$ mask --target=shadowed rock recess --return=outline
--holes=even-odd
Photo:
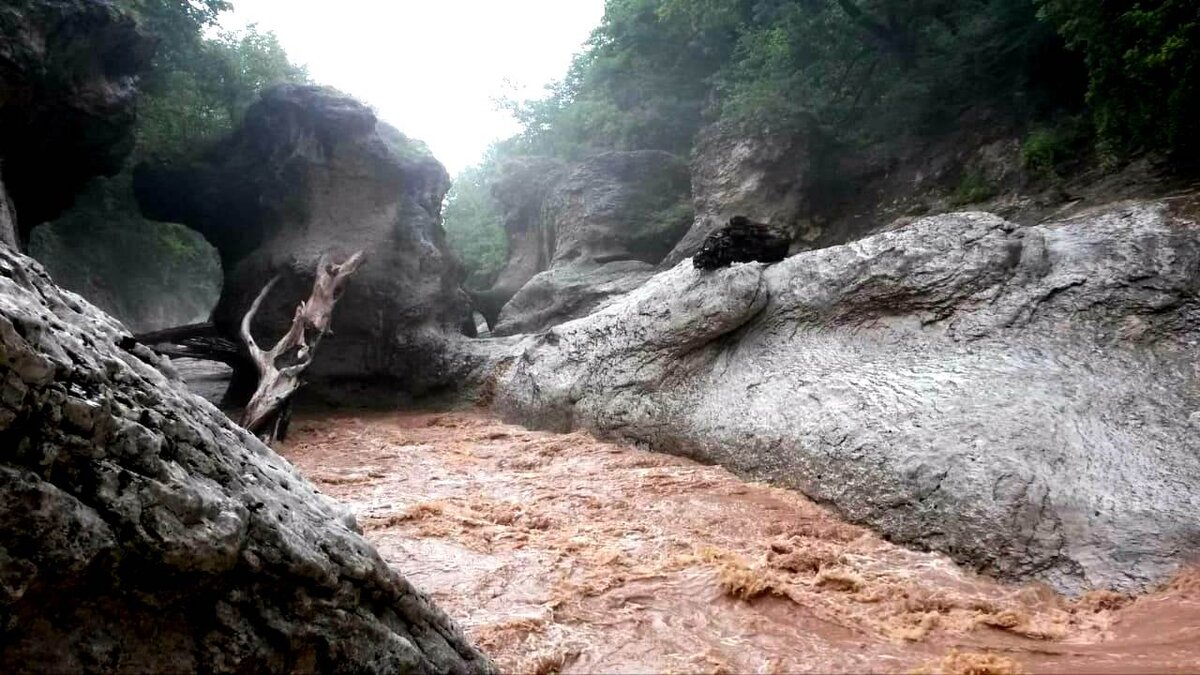
[[[1139,591],[1200,553],[1200,382],[1196,359],[1200,328],[1200,228],[1159,204],[1134,204],[1043,226],[1021,227],[983,212],[937,216],[853,243],[797,255],[775,265],[743,264],[703,274],[685,261],[593,315],[524,339],[496,373],[496,405],[511,419],[550,429],[581,428],[722,464],[746,476],[796,488],[899,542],[946,551],[958,560],[1003,577],[1041,580],[1070,593],[1094,586]]]
[[[0,115],[0,160],[7,189],[0,187],[0,241],[8,240],[13,213],[6,216],[5,191],[15,208],[15,234],[24,241],[35,225],[54,217],[71,204],[77,192],[91,176],[116,174],[133,145],[132,129],[135,118],[135,77],[148,67],[156,42],[140,29],[133,17],[113,3],[90,0],[57,0],[53,2],[26,0],[6,0],[0,9]]]
[[[124,327],[72,293],[57,289],[35,261],[0,247],[0,672],[168,672],[223,671],[264,672],[489,672],[492,664],[466,642],[458,628],[422,594],[391,569],[360,536],[351,516],[317,491],[289,464],[158,369],[156,357],[143,347],[119,348]]]

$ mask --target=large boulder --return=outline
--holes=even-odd
[[[440,357],[446,335],[457,333],[469,311],[467,298],[458,288],[459,270],[444,241],[439,212],[450,181],[444,167],[421,145],[380,121],[368,107],[331,89],[311,86],[283,85],[268,90],[249,110],[238,132],[189,165],[137,167],[134,178],[135,193],[146,217],[182,223],[198,230],[219,250],[225,274],[221,297],[212,316],[220,331],[236,337],[239,322],[257,293],[277,274],[282,278],[255,321],[260,344],[274,344],[290,323],[296,304],[308,295],[317,261],[327,253],[339,259],[364,249],[367,261],[353,278],[333,317],[333,339],[325,343],[306,375],[319,391],[335,388],[342,400],[364,382],[377,382],[400,394],[422,394],[454,382],[454,376]]]
[[[537,330],[588,314],[609,298],[637,287],[652,275],[654,268],[690,223],[688,167],[674,155],[659,151],[604,152],[587,158],[559,176],[549,166],[542,174],[552,178],[544,188],[523,193],[542,198],[536,206],[524,199],[522,209],[504,209],[524,216],[520,219],[506,217],[505,225],[528,233],[517,248],[510,248],[509,264],[501,275],[501,283],[536,269],[504,306],[494,332],[501,336]],[[505,180],[494,190],[502,202],[512,197],[504,195]],[[509,267],[521,272],[511,274]]]
[[[361,536],[351,516],[317,491],[291,465],[161,371],[155,355],[127,338],[125,328],[75,295],[57,288],[37,263],[0,246],[0,532],[0,672],[489,672],[492,666],[432,602],[395,572]]]
[[[499,409],[516,421],[556,429],[584,428],[728,466],[746,476],[798,489],[899,542],[945,551],[961,561],[1002,577],[1042,580],[1065,592],[1099,586],[1128,591],[1145,589],[1200,552],[1200,373],[1195,369],[1200,329],[1200,226],[1155,203],[1130,205],[1043,226],[1022,227],[985,213],[951,213],[848,244],[797,254],[775,265],[743,264],[704,273],[685,261],[593,315],[523,339],[495,368],[491,386]]]
[[[138,27],[137,21],[116,3],[98,0],[9,0],[0,6],[0,162],[7,191],[14,205],[19,237],[24,240],[35,225],[50,219],[70,205],[76,193],[91,176],[116,174],[132,147],[136,77],[148,67],[156,43]],[[6,217],[0,213],[0,232]]]

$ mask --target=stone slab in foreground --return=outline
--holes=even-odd
[[[490,672],[491,664],[431,601],[392,570],[360,536],[351,516],[313,489],[287,462],[232,423],[221,412],[164,375],[144,346],[130,353],[117,346],[126,329],[77,296],[57,288],[35,262],[0,245],[0,672],[184,672],[207,671],[284,672]]]

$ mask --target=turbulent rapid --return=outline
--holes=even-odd
[[[281,451],[323,490],[351,507],[367,537],[392,565],[429,593],[506,672],[684,672],[745,673],[844,672],[1011,673],[1033,670],[1082,673],[1187,672],[1200,662],[1200,570],[1187,570],[1156,592],[1137,598],[1101,591],[1070,599],[1039,586],[1006,585],[978,576],[938,554],[907,551],[841,519],[798,493],[740,480],[722,468],[600,441],[588,435],[533,432],[474,412],[337,414],[304,417]]]

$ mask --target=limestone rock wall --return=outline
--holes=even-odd
[[[537,330],[588,314],[609,299],[637,287],[652,275],[654,268],[692,221],[688,201],[688,169],[678,157],[661,151],[603,152],[566,168],[551,160],[524,159],[506,166],[494,190],[505,211],[504,225],[509,235],[509,260],[496,285],[481,296],[502,308],[493,321],[496,335],[509,335]]]

